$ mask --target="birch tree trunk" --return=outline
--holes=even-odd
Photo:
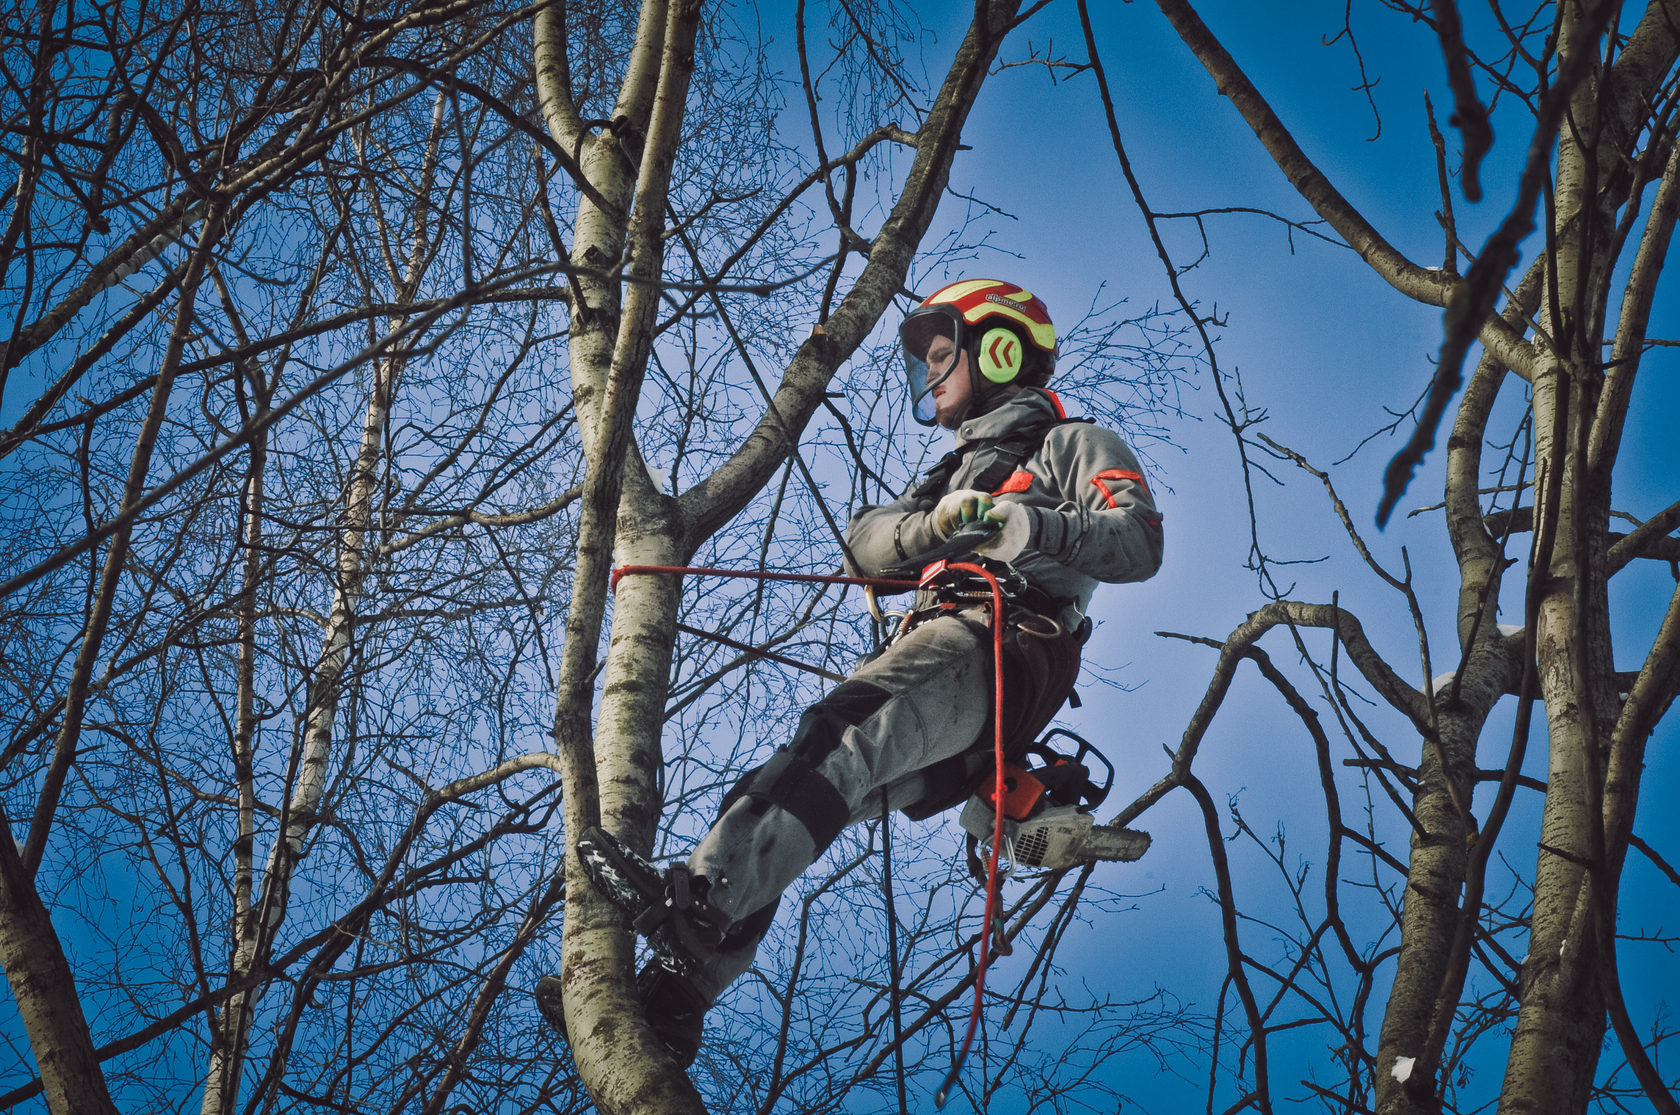
[[[49,1111],[57,1115],[115,1112],[94,1047],[72,973],[46,909],[12,839],[9,816],[0,808],[0,898],[0,957],[32,1049]]]
[[[1523,965],[1521,1002],[1500,1104],[1501,1113],[1578,1112],[1586,1109],[1607,1027],[1600,960],[1613,943],[1615,922],[1601,923],[1599,902],[1617,885],[1604,843],[1605,765],[1620,704],[1611,648],[1607,558],[1611,491],[1609,470],[1595,474],[1588,461],[1589,440],[1602,406],[1618,402],[1604,393],[1604,280],[1616,261],[1615,209],[1605,203],[1613,168],[1627,156],[1614,101],[1599,62],[1605,13],[1601,5],[1560,4],[1558,66],[1562,71],[1577,63],[1585,72],[1570,98],[1569,125],[1559,133],[1552,249],[1538,327],[1551,337],[1551,350],[1533,383],[1538,468],[1535,529],[1553,541],[1529,574],[1542,585],[1535,621],[1539,690],[1547,715],[1549,758],[1527,957]]]

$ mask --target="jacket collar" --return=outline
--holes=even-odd
[[[1023,388],[990,411],[964,420],[954,432],[958,449],[973,441],[994,440],[1035,427],[1047,427],[1065,419],[1066,414],[1054,393],[1042,388]]]

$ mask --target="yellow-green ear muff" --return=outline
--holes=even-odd
[[[1024,357],[1023,346],[1015,331],[1002,327],[994,327],[985,331],[980,340],[977,355],[977,363],[980,373],[989,381],[999,384],[1007,384],[1013,382],[1021,371]]]

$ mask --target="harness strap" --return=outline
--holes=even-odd
[[[1022,464],[1036,454],[1050,431],[1056,427],[1071,422],[1092,422],[1088,417],[1068,418],[1064,416],[1049,419],[998,439],[979,439],[968,442],[947,453],[926,472],[909,490],[908,495],[917,502],[936,500],[945,493],[966,456],[982,449],[992,449],[996,455],[966,486],[989,492],[996,492],[1012,479]]]

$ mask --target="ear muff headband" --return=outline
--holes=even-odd
[[[992,327],[984,332],[980,339],[975,358],[977,368],[985,379],[995,384],[1008,384],[1014,381],[1022,370],[1025,355],[1023,343],[1013,330],[1003,327]]]

